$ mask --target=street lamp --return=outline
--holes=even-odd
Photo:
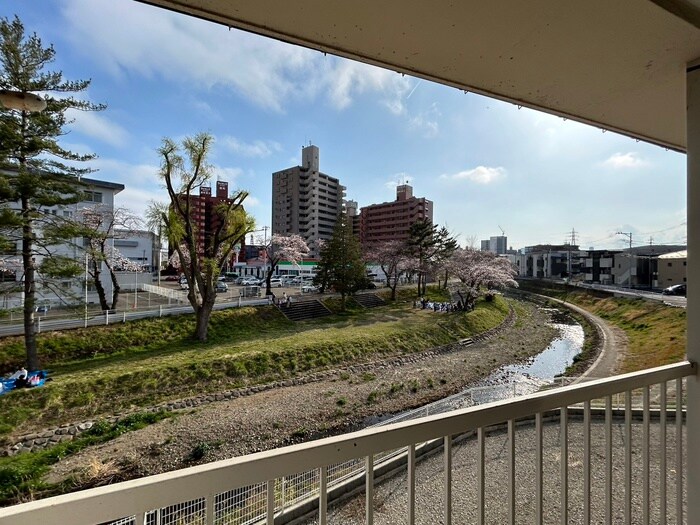
[[[5,108],[23,111],[38,112],[42,111],[46,108],[47,104],[46,100],[36,94],[12,90],[0,89],[0,103]]]

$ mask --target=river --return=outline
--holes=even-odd
[[[387,418],[375,417],[365,421],[370,426],[376,426],[449,411],[517,396],[531,394],[555,382],[558,376],[562,374],[573,361],[574,357],[581,352],[584,340],[584,332],[582,327],[566,313],[555,309],[546,309],[550,316],[550,323],[559,333],[545,350],[524,362],[502,366],[483,379],[469,386],[462,391],[447,398],[433,402],[422,407]]]

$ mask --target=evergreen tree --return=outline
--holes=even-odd
[[[316,282],[324,288],[331,287],[341,295],[341,311],[345,311],[346,297],[361,288],[367,280],[365,265],[362,258],[360,244],[352,231],[352,224],[347,215],[343,214],[337,220],[331,239],[323,245],[320,255],[321,259],[318,266]]]
[[[409,232],[408,248],[416,263],[415,270],[418,276],[418,295],[424,294],[426,289],[426,279],[429,273],[433,270],[454,251],[458,246],[456,241],[445,227],[439,227],[428,220],[421,220],[411,225]]]
[[[65,149],[57,141],[66,133],[65,126],[71,123],[65,113],[70,109],[89,111],[102,110],[106,106],[75,99],[71,94],[84,91],[90,84],[89,80],[68,81],[64,79],[61,71],[46,70],[55,59],[53,46],[45,47],[37,34],[26,35],[22,22],[16,17],[12,20],[0,18],[0,89],[15,92],[22,96],[38,92],[43,94],[47,107],[40,112],[0,107],[0,237],[15,246],[20,245],[24,299],[24,334],[28,369],[33,370],[39,368],[34,321],[37,270],[41,269],[44,275],[72,276],[81,266],[72,261],[55,257],[45,258],[40,269],[37,259],[51,252],[49,244],[61,242],[57,239],[44,239],[42,232],[45,225],[53,219],[42,211],[51,206],[71,204],[81,201],[80,176],[89,173],[90,169],[76,167],[74,163],[93,159],[95,155],[80,155]]]

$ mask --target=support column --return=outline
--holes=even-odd
[[[687,237],[688,262],[687,267],[687,358],[694,363],[700,363],[700,59],[688,64],[687,75]],[[687,476],[687,506],[686,517],[688,525],[700,525],[700,500],[697,496],[700,492],[700,456],[697,452],[697,448],[700,443],[700,383],[697,374],[687,379],[687,418],[686,422],[687,440],[685,445],[687,458],[686,470]]]

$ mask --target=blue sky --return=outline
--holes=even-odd
[[[622,248],[628,240],[615,231],[633,232],[634,244],[685,243],[685,156],[612,133],[421,80],[161,10],[129,0],[4,0],[0,5],[0,17],[20,16],[28,32],[36,32],[46,44],[53,43],[57,53],[55,65],[69,79],[93,79],[83,98],[109,105],[102,113],[78,113],[62,145],[81,152],[98,153],[93,177],[126,185],[116,203],[141,215],[151,199],[166,200],[157,175],[159,161],[157,150],[163,137],[178,139],[206,130],[216,138],[212,159],[217,177],[251,193],[246,207],[255,217],[259,227],[271,224],[271,172],[301,163],[301,147],[311,142],[319,147],[321,171],[337,178],[347,187],[347,197],[364,205],[393,200],[397,182],[410,181],[416,195],[434,200],[434,220],[459,235],[461,243],[500,234],[500,224],[514,248],[537,243],[562,243],[574,227],[581,247]]]

